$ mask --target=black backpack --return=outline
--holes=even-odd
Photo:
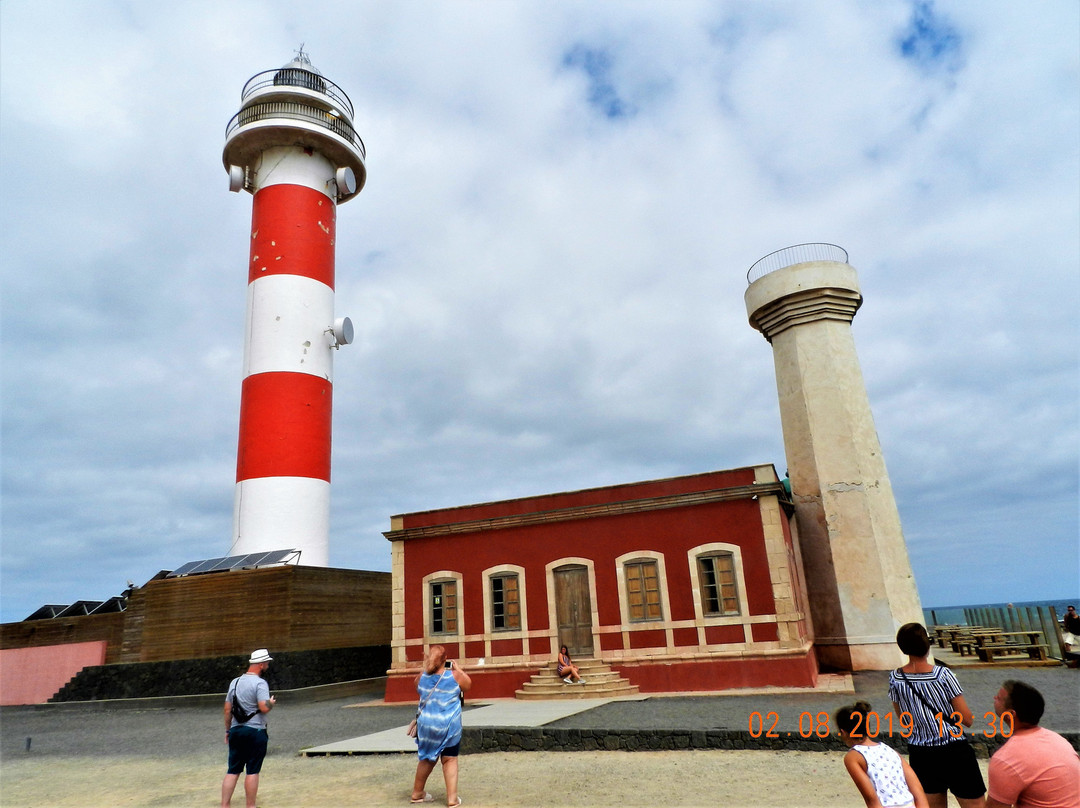
[[[232,688],[233,695],[232,700],[232,715],[239,724],[244,724],[250,720],[255,714],[255,712],[247,713],[241,707],[237,698],[236,689],[239,679],[234,680]]]

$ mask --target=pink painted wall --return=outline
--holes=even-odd
[[[51,697],[84,667],[104,664],[107,644],[105,640],[57,645],[0,650],[0,706],[44,703]]]

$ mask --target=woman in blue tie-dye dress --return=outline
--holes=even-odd
[[[437,762],[441,760],[447,795],[447,806],[460,806],[462,801],[457,792],[458,768],[458,754],[462,731],[461,712],[461,695],[471,687],[471,678],[451,661],[447,663],[445,647],[433,644],[429,649],[424,661],[423,671],[416,680],[420,704],[417,722],[418,763],[410,803],[433,802],[433,796],[425,791],[425,785]]]

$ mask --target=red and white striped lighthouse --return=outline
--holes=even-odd
[[[280,69],[255,74],[243,88],[241,109],[228,124],[223,159],[233,191],[249,190],[253,198],[244,359],[231,556],[284,549],[301,550],[300,563],[316,566],[328,565],[333,352],[353,338],[348,318],[334,319],[336,205],[358,194],[366,179],[364,144],[353,129],[353,108],[346,94],[316,70],[301,49],[298,57]]]

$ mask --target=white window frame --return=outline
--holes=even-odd
[[[463,637],[464,624],[462,574],[458,572],[447,570],[443,570],[429,574],[423,578],[423,593],[424,625],[425,637],[432,638]],[[433,631],[432,621],[432,601],[431,584],[454,581],[456,585],[455,633],[441,632],[437,633]]]
[[[746,586],[741,547],[732,543],[714,542],[690,548],[687,552],[690,577],[693,587],[692,597],[697,620],[712,625],[735,624],[749,624]],[[702,600],[703,583],[701,579],[698,559],[703,556],[717,555],[721,553],[731,554],[733,558],[739,608],[739,614],[724,615],[720,614],[705,615]]]
[[[619,592],[621,619],[624,629],[647,629],[666,628],[671,614],[664,554],[656,551],[638,550],[618,556],[615,560]],[[656,562],[661,613],[659,618],[631,622],[626,573],[626,564],[636,561],[651,561]]]
[[[486,631],[494,639],[510,639],[523,636],[528,632],[527,619],[527,605],[525,581],[525,569],[520,565],[504,564],[485,569],[482,574],[484,585],[484,616]],[[491,595],[491,579],[516,574],[518,583],[519,627],[515,629],[495,628],[493,623],[494,619],[493,605]]]

